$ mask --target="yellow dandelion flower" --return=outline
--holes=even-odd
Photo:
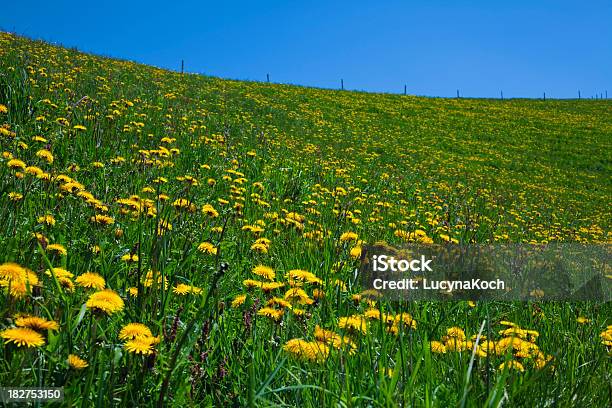
[[[9,280],[9,281],[22,279],[25,275],[26,269],[16,263],[8,262],[0,265],[0,279]]]
[[[314,274],[308,271],[296,269],[287,272],[285,276],[289,281],[291,285],[295,286],[301,282],[307,282],[313,284],[322,285],[323,281]]]
[[[276,275],[275,274],[274,270],[270,267],[261,265],[259,265],[254,268],[252,272],[256,275],[257,275],[269,280],[274,280]]]
[[[151,330],[145,325],[141,323],[129,323],[122,328],[118,335],[119,339],[124,340],[132,339],[140,337],[153,337]]]
[[[41,331],[48,330],[52,330],[57,331],[59,328],[59,324],[55,321],[46,319],[41,317],[33,316],[21,316],[15,319],[15,325],[19,327],[26,327],[35,330]]]
[[[212,218],[218,217],[219,214],[212,205],[208,204],[205,204],[202,208],[202,212]]]
[[[7,162],[7,166],[12,169],[20,169],[24,170],[26,168],[26,164],[22,161],[17,159],[12,159]]]
[[[131,353],[137,354],[148,355],[153,353],[154,338],[150,337],[138,337],[128,341],[124,345],[124,349]]]
[[[65,247],[60,244],[51,244],[46,247],[46,251],[51,252],[57,253],[57,254],[65,256],[67,255],[67,251]]]
[[[278,321],[282,318],[283,314],[283,310],[280,310],[269,307],[263,307],[256,313],[259,315],[268,317],[276,321]]]
[[[91,217],[91,222],[96,223],[102,225],[110,225],[114,224],[115,220],[112,217],[100,214]]]
[[[53,270],[46,270],[45,273],[48,276],[53,276],[53,274],[58,278],[68,278],[70,279],[74,277],[74,274],[67,270],[62,268],[55,267],[51,269]]]
[[[202,242],[204,243],[199,244],[197,249],[202,253],[207,254],[216,255],[218,252],[218,248],[215,247],[212,243],[208,242]]]
[[[285,299],[293,301],[297,301],[299,304],[306,305],[314,304],[314,300],[311,299],[304,290],[298,287],[294,287],[289,289],[285,294]]]
[[[86,308],[92,309],[106,313],[108,315],[121,311],[124,307],[124,302],[122,298],[115,292],[109,289],[101,290],[90,295],[86,303]]]
[[[54,158],[51,152],[45,149],[40,149],[36,154],[36,156],[46,161],[47,163],[52,164],[54,160]]]
[[[23,195],[19,193],[15,192],[10,192],[8,195],[10,200],[13,201],[19,201],[23,199]]]
[[[430,344],[430,348],[433,353],[446,353],[446,347],[444,344],[444,343],[437,341],[431,341]]]
[[[176,295],[196,294],[196,295],[201,293],[202,289],[201,288],[185,284],[178,284],[177,286],[173,288],[173,293],[178,294]]]
[[[42,335],[32,329],[25,327],[19,327],[15,328],[10,328],[0,332],[0,337],[4,339],[8,343],[13,343],[19,347],[39,347],[44,345],[45,341]]]
[[[269,250],[268,246],[265,245],[261,243],[255,243],[251,245],[250,249],[256,252],[264,254],[267,254]]]
[[[53,215],[47,214],[48,215],[44,215],[37,218],[37,222],[43,224],[45,224],[49,226],[54,226],[56,223],[56,221]]]
[[[241,306],[246,300],[246,295],[238,295],[232,300],[231,305],[233,308],[237,308]]]
[[[285,284],[281,282],[263,282],[261,285],[262,292],[263,291],[267,293],[268,293],[274,290],[282,288],[286,285]]]
[[[342,242],[353,241],[358,239],[358,235],[356,233],[352,232],[344,232],[340,237],[340,241]]]
[[[101,290],[105,288],[105,279],[100,275],[96,273],[92,272],[85,272],[76,278],[75,281],[77,284],[79,286],[87,288],[95,288],[93,289]]]
[[[340,335],[330,330],[323,329],[319,325],[315,325],[314,336],[317,341],[330,345],[337,349],[347,348],[350,355],[355,354],[357,347],[355,343],[348,337]]]
[[[366,319],[362,316],[358,315],[354,315],[346,317],[340,317],[338,321],[338,327],[342,329],[346,330],[350,332],[359,332],[363,334],[367,334],[367,323]]]
[[[76,355],[72,354],[70,354],[67,359],[67,362],[70,367],[76,370],[81,370],[88,367],[88,362],[85,360]]]
[[[324,361],[329,356],[329,348],[326,344],[315,341],[310,342],[300,339],[290,339],[283,347],[284,350],[299,359],[320,362]]]
[[[137,254],[133,254],[127,253],[121,257],[121,260],[128,263],[137,263],[139,260],[139,258]]]

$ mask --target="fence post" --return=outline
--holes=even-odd
[[[184,60],[181,60],[181,74],[185,73],[184,72]]]
[[[543,99],[545,102],[546,98],[546,94],[544,91],[543,95]]]
[[[501,99],[503,100],[504,99],[503,90],[501,92]]]
[[[269,73],[266,74],[267,82],[270,83],[270,78]]]
[[[342,78],[341,81],[341,90],[344,90],[344,83]]]
[[[460,98],[459,90],[457,88],[456,95],[457,93],[457,98]]]
[[[408,94],[407,93],[407,86],[405,83],[404,88],[404,95]]]
[[[579,89],[578,92],[578,99],[581,99],[581,93]]]

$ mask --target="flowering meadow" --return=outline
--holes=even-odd
[[[605,302],[391,302],[362,287],[356,273],[363,245],[376,242],[437,244],[574,242],[609,245],[612,214],[612,103],[608,100],[513,100],[449,99],[327,90],[230,80],[173,72],[130,62],[94,56],[0,32],[0,386],[64,386],[64,406],[444,406],[611,406],[612,306]]]

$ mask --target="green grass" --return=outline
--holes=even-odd
[[[446,99],[337,91],[228,80],[170,72],[129,62],[97,57],[0,32],[0,102],[8,111],[0,114],[0,149],[5,153],[0,161],[0,262],[14,262],[35,272],[41,282],[19,297],[0,292],[0,332],[14,326],[17,312],[58,321],[60,330],[44,332],[45,346],[26,348],[5,341],[0,344],[0,386],[64,386],[67,406],[246,406],[611,406],[610,352],[599,335],[611,324],[611,304],[594,302],[476,302],[377,302],[374,308],[391,314],[410,313],[417,327],[388,334],[384,322],[369,320],[367,335],[339,328],[339,318],[365,313],[371,306],[352,297],[363,291],[353,274],[359,263],[350,254],[361,243],[339,241],[340,234],[354,231],[365,244],[383,240],[395,246],[404,243],[395,232],[423,230],[434,243],[454,239],[462,243],[520,242],[525,243],[574,242],[609,244],[612,188],[612,102],[605,100],[518,100]],[[433,353],[429,341],[439,341],[451,326],[498,341],[503,320],[540,333],[535,344],[552,362],[538,370],[530,360],[504,353],[474,356],[471,347],[461,352]],[[292,304],[278,321],[256,314],[272,295],[243,286],[244,279],[259,279],[251,270],[259,263],[274,268],[277,281],[288,284],[285,273],[295,268],[310,271],[323,281],[324,296],[311,305]],[[309,362],[282,349],[294,337],[313,342],[315,325],[352,338],[357,352],[332,348],[327,358]],[[69,284],[86,271],[98,272],[125,301],[123,310],[109,315],[84,307],[93,290]],[[161,341],[148,356],[129,353],[117,333],[129,322],[144,322]],[[9,168],[10,157],[38,167],[50,180]],[[52,266],[65,268],[76,276],[66,282],[43,272]],[[79,355],[90,365],[81,371],[69,368],[66,360],[69,354]],[[198,294],[178,295],[173,289],[181,282],[203,290]],[[267,254],[252,250],[252,245],[260,236],[271,240]],[[109,227],[93,223],[89,218],[103,212],[115,220]],[[525,372],[497,368],[507,360],[522,361]],[[212,242],[218,254],[204,254],[196,249],[201,242]],[[181,197],[194,204],[195,212],[172,206]],[[43,248],[52,243],[64,245],[67,256]],[[50,164],[35,153],[47,148],[55,158]],[[68,192],[63,174],[83,185]],[[144,280],[150,269],[161,279],[147,287]],[[55,216],[53,227],[37,221],[45,213]],[[213,218],[200,211],[208,203],[220,213]],[[231,307],[235,296],[248,294],[243,306]],[[131,209],[116,200],[138,195]],[[262,225],[258,234],[243,230],[247,225]],[[316,285],[304,285],[309,298],[314,298]],[[121,259],[126,253],[139,256],[132,264]],[[334,285],[336,279],[346,284],[346,292]],[[288,286],[273,293],[282,298]],[[167,222],[172,228],[156,233]],[[181,178],[195,177],[197,185]]]

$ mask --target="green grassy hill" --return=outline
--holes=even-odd
[[[604,100],[448,99],[338,91],[229,80],[171,72],[135,63],[94,56],[0,32],[0,221],[3,227],[0,237],[0,318],[0,385],[65,385],[67,403],[106,406],[111,403],[153,405],[159,400],[170,404],[342,406],[448,405],[610,405],[610,303],[415,302],[400,304],[368,298],[354,276],[362,246],[367,243],[526,243],[577,242],[609,245],[612,189],[612,101]],[[472,339],[484,322],[486,341]],[[22,316],[45,318],[36,323]]]

